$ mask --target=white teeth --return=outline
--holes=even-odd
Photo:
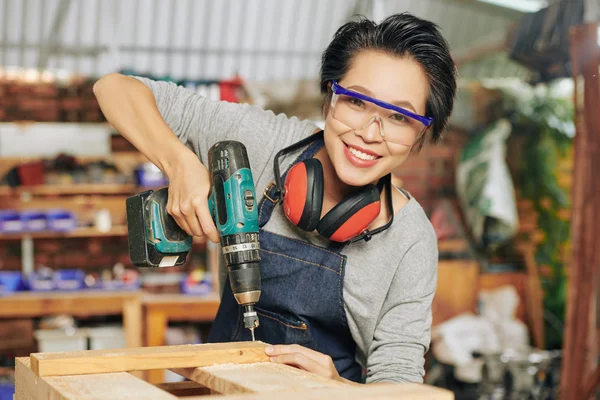
[[[366,154],[352,147],[348,146],[351,153],[357,157],[363,160],[373,160],[377,159],[377,157],[372,155]]]

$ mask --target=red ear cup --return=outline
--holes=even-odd
[[[283,209],[286,216],[290,221],[302,229],[308,231],[316,230],[323,236],[337,242],[345,242],[359,235],[367,229],[380,212],[380,194],[376,185],[369,185],[351,195],[335,206],[321,219],[323,196],[323,172],[321,162],[317,159],[312,158],[300,162],[292,166],[286,176],[283,189]]]
[[[380,197],[378,189],[375,185],[369,185],[345,199],[329,211],[321,220],[318,225],[317,229],[320,234],[336,242],[345,242],[362,233],[373,221],[380,214]]]
[[[305,230],[312,231],[316,229],[319,222],[322,209],[323,191],[323,178],[322,165],[318,159],[311,158],[298,163],[291,167],[287,174],[284,185],[283,204],[284,213],[290,221]]]

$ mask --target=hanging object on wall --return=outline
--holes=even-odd
[[[484,132],[474,137],[464,148],[456,171],[457,193],[472,235],[482,248],[493,249],[498,247],[514,237],[518,230],[518,217],[513,183],[505,161],[506,149],[506,141],[512,130],[510,122],[505,119],[500,119],[486,128]]]
[[[534,13],[525,14],[520,21],[518,28],[509,42],[509,56],[514,60],[537,72],[538,76],[537,81],[546,82],[556,78],[571,77],[571,70],[569,36],[570,27],[583,23],[584,11],[584,0],[561,0]]]

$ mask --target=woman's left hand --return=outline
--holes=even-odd
[[[344,382],[349,382],[338,374],[331,357],[327,355],[307,348],[299,345],[294,344],[292,345],[276,345],[268,346],[265,350],[266,354],[270,356],[270,361],[293,366],[320,376]]]

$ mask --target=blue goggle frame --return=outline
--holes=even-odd
[[[427,117],[416,114],[408,110],[363,94],[347,89],[339,85],[336,80],[332,80],[332,87],[333,93],[337,94],[346,95],[365,101],[370,102],[379,106],[386,109],[392,110],[421,122],[427,127],[431,125],[433,121],[433,117]]]

